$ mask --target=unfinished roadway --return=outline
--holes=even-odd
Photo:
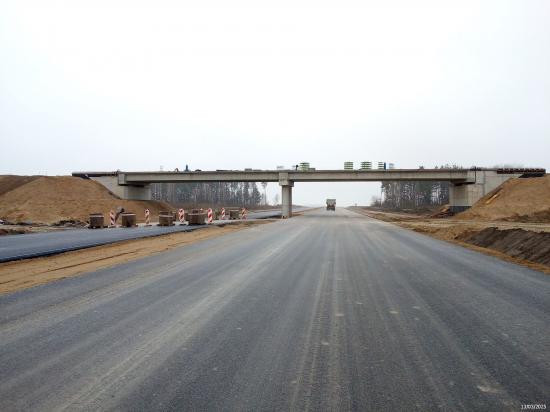
[[[298,218],[263,225],[106,269],[0,297],[0,410],[439,410],[519,410],[522,404],[550,403],[550,276],[340,209],[335,212],[311,211]]]
[[[91,230],[87,229],[71,229],[45,233],[25,234],[21,236],[0,236],[0,263],[31,258],[49,256],[82,249],[124,241],[164,235],[172,233],[187,232],[207,227],[207,225],[181,225],[177,223],[172,226],[159,226],[154,222],[149,228],[142,224],[138,227],[128,228],[117,227]],[[270,210],[264,211],[248,212],[248,220],[252,221],[258,219],[278,218],[282,215],[280,210]],[[217,220],[212,224],[220,226],[237,222],[241,220]],[[299,207],[299,211],[306,209]]]

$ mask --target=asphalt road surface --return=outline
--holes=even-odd
[[[180,226],[177,222],[175,226],[163,227],[157,226],[155,222],[149,227],[120,228],[102,229],[73,229],[44,233],[37,233],[21,235],[0,236],[0,263],[15,260],[51,255],[90,247],[112,243],[126,240],[142,238],[177,232],[196,230],[202,226]],[[248,212],[248,220],[261,219],[281,216],[281,210]],[[214,224],[222,224],[222,221],[215,221]]]
[[[320,210],[306,213],[301,217],[255,227],[107,269],[0,297],[0,410],[214,410],[504,410],[520,410],[522,404],[550,404],[550,276],[340,209],[336,213]]]

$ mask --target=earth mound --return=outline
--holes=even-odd
[[[27,222],[53,224],[63,221],[88,221],[90,213],[100,212],[104,214],[106,223],[108,225],[109,211],[122,207],[127,211],[136,213],[137,221],[141,223],[144,219],[144,211],[147,207],[150,211],[152,220],[162,210],[168,210],[172,208],[166,203],[157,201],[135,201],[119,199],[100,184],[92,180],[86,180],[78,177],[64,176],[49,177],[45,176],[0,176],[0,219],[14,223]]]
[[[28,176],[8,175],[0,176],[0,196],[23,185],[39,178],[41,176]]]
[[[533,178],[522,178],[510,179],[475,203],[471,208],[458,214],[453,218],[463,220],[474,220],[528,222],[550,222],[550,175]]]

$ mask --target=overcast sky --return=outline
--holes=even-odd
[[[450,163],[485,166],[507,163],[550,168],[550,0],[487,1],[278,1],[140,2],[104,1],[82,2],[3,1],[0,7],[0,174],[67,174],[76,170],[150,170],[182,168],[216,169],[273,168],[308,161],[318,169],[342,168],[344,161],[388,161],[404,168]],[[380,186],[373,183],[301,184],[295,185],[294,202],[305,204],[322,203],[327,196],[339,199],[339,204],[368,203]],[[279,189],[269,185],[270,200]]]

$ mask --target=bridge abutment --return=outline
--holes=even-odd
[[[499,174],[495,171],[481,170],[474,170],[469,172],[470,181],[462,183],[451,184],[449,188],[449,200],[450,210],[455,213],[463,211],[473,206],[477,201],[490,192],[495,189],[507,180],[514,177],[520,177],[522,174]]]
[[[449,188],[449,202],[450,210],[454,213],[461,212],[471,207],[478,200],[484,195],[480,194],[484,192],[483,185],[477,184],[458,184],[460,185],[451,184]]]
[[[122,199],[129,200],[151,200],[152,198],[151,188],[149,184],[141,185],[120,185],[118,177],[116,176],[104,176],[90,177],[90,179],[96,181],[104,186],[115,195]]]

